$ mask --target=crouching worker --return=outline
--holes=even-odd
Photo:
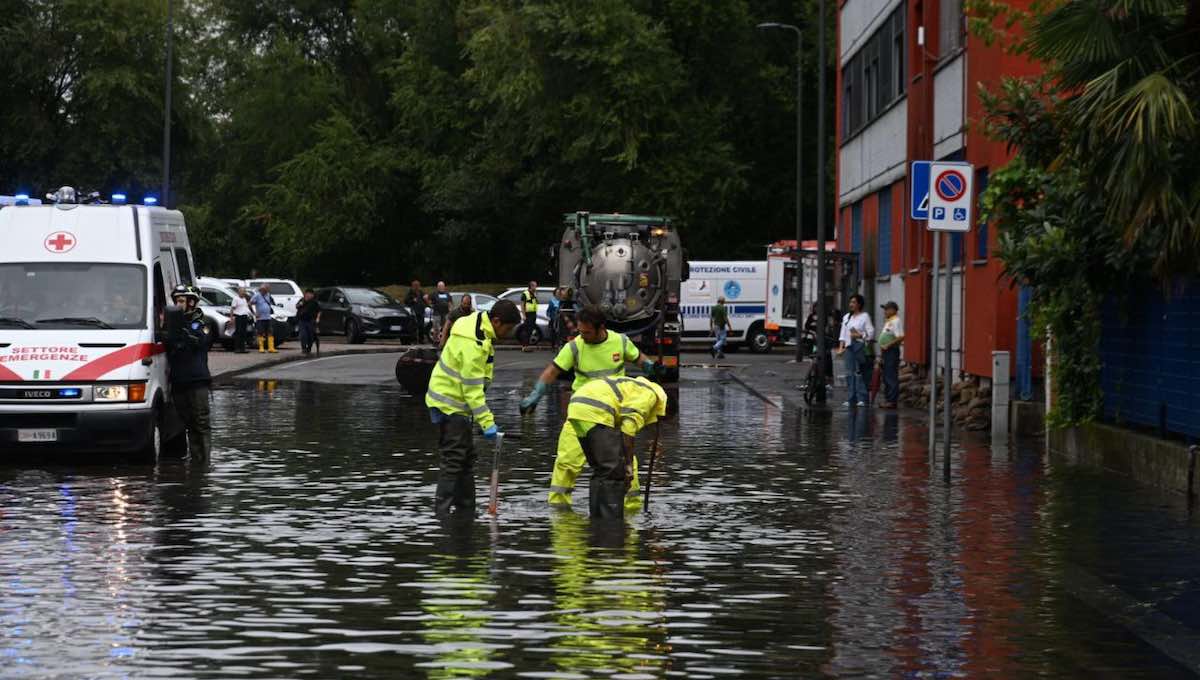
[[[445,515],[451,511],[474,514],[475,494],[473,471],[476,455],[473,446],[473,422],[481,429],[485,438],[494,440],[498,434],[494,418],[485,400],[485,390],[492,380],[494,361],[494,341],[511,335],[521,321],[520,313],[512,301],[499,301],[487,312],[476,312],[458,319],[451,328],[449,337],[433,370],[425,400],[433,422],[439,427],[440,472],[435,495],[435,512]]]
[[[640,430],[666,414],[668,397],[660,386],[643,377],[633,378],[607,378],[591,381],[574,393],[569,402],[567,417],[569,425],[577,436],[592,472],[589,505],[590,513],[594,518],[623,518],[625,501],[634,474],[633,469],[636,460],[635,437]]]

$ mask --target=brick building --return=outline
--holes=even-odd
[[[977,92],[980,83],[993,90],[1004,76],[1034,75],[1039,70],[1024,58],[1005,53],[1002,44],[987,45],[966,33],[961,0],[843,0],[838,7],[837,140],[837,219],[839,248],[860,252],[864,295],[877,317],[882,316],[878,306],[889,299],[899,302],[907,333],[902,359],[919,365],[928,363],[932,239],[923,222],[909,219],[908,169],[913,160],[966,160],[975,166],[975,193],[986,187],[989,171],[1006,163],[1010,156],[1004,146],[987,138],[978,124],[983,112]],[[969,234],[951,236],[949,252],[953,268],[953,366],[955,370],[990,378],[992,350],[1016,351],[1018,293],[1003,276],[1003,264],[994,256],[996,229],[978,220]],[[917,44],[923,26],[924,45]]]

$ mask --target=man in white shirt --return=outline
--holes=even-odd
[[[850,312],[844,317],[839,338],[838,355],[845,356],[849,394],[847,400],[843,405],[866,407],[868,399],[868,379],[866,375],[866,346],[874,336],[874,328],[869,314],[864,311],[865,300],[861,294],[854,294],[850,300]]]
[[[884,402],[880,407],[886,409],[893,409],[897,407],[899,396],[899,380],[898,375],[900,359],[900,346],[904,339],[903,323],[898,313],[898,305],[894,301],[890,301],[881,306],[885,314],[885,322],[879,337],[878,346],[880,350],[882,369],[882,380],[884,388]]]

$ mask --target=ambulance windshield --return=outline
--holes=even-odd
[[[0,263],[0,327],[5,331],[26,329],[41,330],[75,328],[107,328],[130,329],[146,327],[146,270],[143,266],[125,264],[81,263]]]

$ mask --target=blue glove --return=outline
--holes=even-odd
[[[646,376],[653,378],[657,376],[657,366],[655,362],[647,358],[645,358],[642,363],[641,367]]]
[[[499,432],[496,425],[492,425],[485,429],[483,433],[485,439],[490,440],[494,440],[499,434]]]
[[[546,385],[539,381],[531,393],[524,399],[520,403],[520,412],[523,414],[533,409],[544,394],[546,390]]]

